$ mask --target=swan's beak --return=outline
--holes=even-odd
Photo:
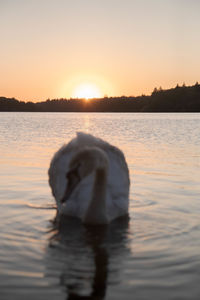
[[[70,197],[76,187],[80,181],[80,177],[78,173],[78,170],[76,169],[72,169],[74,170],[71,170],[67,173],[66,178],[67,176],[68,183],[66,189],[66,190],[62,199],[61,198],[61,203],[65,203]]]

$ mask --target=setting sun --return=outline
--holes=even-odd
[[[75,98],[89,99],[93,98],[100,98],[101,96],[100,90],[98,88],[95,84],[85,83],[79,85],[74,89],[72,97]]]

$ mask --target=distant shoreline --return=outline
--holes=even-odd
[[[197,113],[196,114],[200,113],[200,111],[182,111],[176,112],[178,111],[174,111],[166,112],[168,111],[156,112],[140,112],[124,111],[120,112],[120,111],[83,111],[79,112],[81,111],[21,111],[13,110],[1,111],[0,109],[0,113],[60,113],[58,114],[67,113],[71,114],[69,113],[75,114],[73,113],[82,114],[88,113],[95,114],[93,113],[102,114],[107,114],[111,113],[116,114],[122,114],[120,113],[127,114],[170,114],[193,114]]]
[[[151,95],[149,96],[144,95],[136,97],[128,97],[124,96],[120,97],[106,97],[99,99],[93,99],[86,101],[83,99],[54,99],[36,103],[20,101],[14,98],[0,97],[0,111],[3,112],[54,112],[99,112],[103,113],[107,112],[130,113],[139,113],[143,112],[150,113],[165,113],[174,112],[191,113],[200,112],[200,86],[197,82],[194,86],[177,86],[174,88],[166,90],[155,88]]]

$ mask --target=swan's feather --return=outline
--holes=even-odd
[[[72,158],[76,153],[85,147],[97,147],[103,150],[107,155],[109,163],[108,179],[106,191],[106,208],[109,221],[127,213],[128,213],[129,195],[129,186],[130,184],[128,167],[124,155],[122,151],[99,138],[93,136],[82,132],[78,132],[76,137],[70,141],[67,145],[63,145],[55,154],[51,162],[49,170],[49,183],[52,189],[52,192],[57,202],[58,212],[64,214],[78,217],[82,219],[88,207],[90,196],[92,192],[92,188],[94,181],[94,177],[92,174],[82,180],[73,193],[67,203],[61,205],[61,200],[65,191],[67,183],[66,174],[69,168],[69,164]]]

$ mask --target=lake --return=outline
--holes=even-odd
[[[0,113],[0,264],[0,300],[25,299],[59,299],[128,299],[197,300],[200,296],[200,178],[200,114],[94,113],[6,113]],[[51,158],[58,148],[75,136],[76,131],[84,131],[100,137],[118,147],[124,152],[129,167],[131,183],[130,194],[129,220],[117,220],[105,228],[88,228],[75,219],[66,220],[66,224],[58,229],[53,223],[56,213],[55,202],[48,184],[47,172]]]

